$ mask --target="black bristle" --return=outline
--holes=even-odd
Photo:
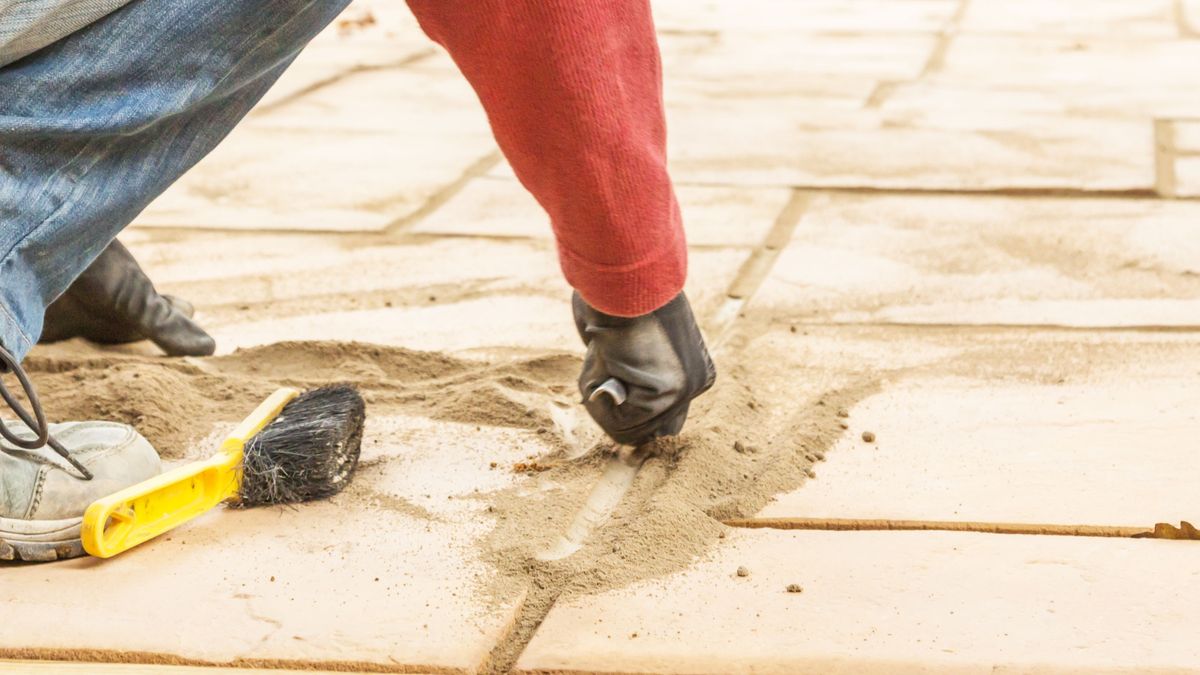
[[[365,403],[356,389],[348,385],[332,385],[305,392],[286,405],[280,415],[246,444],[239,504],[244,507],[302,502],[329,497],[337,493],[347,485],[359,459],[365,416]]]

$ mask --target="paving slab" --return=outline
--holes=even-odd
[[[1175,188],[1174,197],[1200,198],[1200,156],[1190,156],[1177,159],[1175,165]]]
[[[967,5],[959,29],[964,32],[1013,33],[1043,36],[1055,35],[1092,36],[1107,38],[1127,37],[1150,38],[1176,38],[1180,33],[1172,0],[1066,0],[1049,3],[1038,0],[974,0]]]
[[[464,237],[341,238],[331,235],[285,234],[237,234],[196,231],[163,233],[144,228],[122,236],[162,292],[184,296],[196,305],[200,322],[216,336],[223,353],[242,347],[293,339],[345,339],[406,346],[411,348],[463,350],[504,347],[576,349],[579,345],[569,313],[569,288],[562,276],[552,242],[538,239],[503,239]],[[751,252],[746,248],[694,248],[690,254],[691,273],[685,289],[702,318],[715,312]],[[257,253],[244,259],[227,255],[231,246]]]
[[[815,196],[797,227],[792,240],[751,302],[752,306],[797,321],[1098,326],[1195,326],[1200,312],[1200,245],[1197,238],[1200,204],[1151,200],[1081,199],[843,194]]]
[[[1184,153],[1200,153],[1200,119],[1195,120],[1180,120],[1175,122],[1173,126],[1174,142],[1175,150]]]
[[[671,165],[675,179],[681,183],[938,190],[1058,189],[1127,191],[1151,191],[1155,183],[1152,125],[1099,120],[1077,126],[1072,120],[1051,116],[1026,119],[1030,123],[1018,129],[956,128],[890,125],[875,111],[814,113],[801,100],[777,102],[769,107],[753,101],[715,101],[702,105],[668,108],[669,125],[672,130]]]
[[[529,193],[515,180],[486,178],[473,181],[458,194],[416,225],[412,231],[420,233],[549,239],[553,236],[548,217]],[[790,197],[790,190],[782,188],[694,187],[682,185],[677,192],[690,245],[758,247]]]
[[[1200,422],[1200,390],[1195,369],[1183,367],[1177,377],[1141,377],[1136,369],[1068,376],[1064,382],[1027,382],[928,374],[893,378],[880,392],[850,409],[845,433],[817,471],[818,478],[792,493],[779,496],[756,516],[762,518],[870,519],[1150,527],[1159,522],[1200,521],[1200,496],[1186,477],[1197,469],[1191,432]],[[876,435],[875,443],[863,442],[862,433],[869,431]],[[1184,353],[1184,358],[1200,358],[1200,347]],[[1134,363],[1147,360],[1131,352]]]
[[[156,665],[121,663],[71,662],[63,661],[23,661],[0,659],[0,672],[10,675],[262,675],[262,669],[257,669]],[[269,675],[334,675],[334,671],[298,670],[272,669]]]
[[[807,33],[922,33],[935,32],[943,27],[955,13],[958,4],[953,0],[908,0],[904,2],[885,0],[860,0],[848,3],[837,0],[806,0],[801,11],[790,11],[796,6],[777,0],[745,0],[736,4],[717,0],[657,0],[654,4],[656,22],[661,32],[770,32],[786,34]]]
[[[522,599],[519,589],[488,600],[493,571],[478,558],[478,540],[493,527],[485,505],[473,499],[473,488],[515,480],[511,473],[489,469],[490,462],[508,463],[546,450],[532,433],[402,417],[376,417],[369,419],[364,444],[364,465],[348,490],[333,499],[294,508],[219,509],[169,535],[112,560],[81,559],[50,565],[9,567],[0,578],[0,598],[8,610],[23,617],[19,627],[10,625],[0,636],[0,655],[28,649],[78,658],[94,650],[218,664],[256,663],[283,666],[304,662],[306,669],[327,665],[474,673],[506,631]],[[445,481],[443,458],[452,448],[458,482]]]
[[[420,209],[428,199],[461,179],[470,168],[497,151],[478,103],[461,77],[444,77],[417,70],[396,69],[355,74],[239,125],[229,138],[146,209],[135,223],[144,226],[270,230],[379,231]]]
[[[1064,123],[1090,125],[1105,119],[1124,119],[1145,126],[1150,118],[1166,119],[1200,115],[1200,92],[1183,88],[1132,85],[1126,86],[1044,84],[1032,81],[1017,85],[998,86],[933,76],[917,81],[891,84],[879,105],[888,119],[901,122],[944,125],[953,128],[983,125],[987,128],[1019,128],[1049,116],[1062,118]]]
[[[1200,0],[1182,0],[1181,9],[1181,23],[1186,35],[1193,37],[1200,37]]]
[[[559,600],[516,665],[521,673],[839,674],[844,673],[1196,673],[1200,654],[1193,627],[1200,618],[1200,607],[1178,590],[1200,582],[1200,548],[1190,543],[1069,537],[1000,536],[971,533],[821,532],[734,530],[714,553],[683,572],[598,595]],[[737,567],[746,566],[748,577],[736,576]],[[790,584],[798,584],[804,591],[788,593]]]
[[[315,87],[324,85],[356,70],[393,67],[434,52],[435,48],[421,31],[411,13],[400,3],[387,3],[376,0],[354,0],[334,22],[313,39],[265,96],[251,115],[262,112]]]
[[[269,318],[261,318],[254,305],[236,304],[237,312],[200,310],[207,329],[217,339],[219,353],[285,340],[347,340],[399,346],[421,350],[489,353],[495,350],[579,350],[579,339],[570,317],[569,301],[570,291],[556,269],[541,279],[542,286],[530,287],[510,279],[480,280],[475,289],[458,298],[414,295],[411,288],[397,287],[396,294],[409,300],[392,306],[376,297],[365,303],[376,307],[340,310],[330,307],[325,294],[314,294],[309,302],[297,302],[293,311],[276,312],[271,309],[272,300],[263,300]],[[697,251],[691,255],[693,271],[686,288],[699,316],[705,317],[715,311],[724,298],[726,290],[748,255],[744,250]],[[337,293],[338,283],[332,280],[325,293]]]
[[[963,34],[952,40],[937,75],[937,79],[990,87],[1085,86],[1118,90],[1128,87],[1193,87],[1200,83],[1200,72],[1190,66],[1200,57],[1200,41],[1185,38],[1167,39],[1115,39],[1047,36],[1014,36]]]

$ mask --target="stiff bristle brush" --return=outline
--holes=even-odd
[[[92,557],[109,558],[169,531],[227,501],[241,507],[294,503],[329,497],[339,492],[349,481],[359,459],[366,406],[357,390],[348,385],[335,385],[304,392],[288,388],[278,390],[267,399],[224,440],[218,453],[209,459],[182,466],[93,502],[86,510],[82,525],[82,546]]]

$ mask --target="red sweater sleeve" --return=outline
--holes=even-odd
[[[567,279],[594,308],[617,316],[635,316],[658,309],[681,291],[686,275],[687,251],[677,203],[666,167],[666,135],[662,99],[661,62],[648,0],[408,0],[426,34],[446,48],[475,89],[484,106],[499,145],[519,179],[550,215],[557,241],[561,266]]]

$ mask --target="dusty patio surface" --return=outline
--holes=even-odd
[[[600,439],[576,406],[573,381],[581,354],[545,218],[505,165],[470,90],[446,56],[422,37],[401,2],[360,1],[308,50],[246,122],[122,235],[163,291],[191,298],[222,349],[213,359],[162,360],[144,345],[106,352],[75,342],[37,349],[28,361],[53,415],[113,418],[138,425],[171,462],[196,457],[273,387],[347,379],[361,385],[371,407],[362,469],[351,489],[331,501],[300,508],[218,512],[121,558],[0,569],[0,600],[11,618],[0,633],[0,658],[98,663],[161,664],[163,673],[193,673],[186,665],[434,673],[1200,672],[1200,607],[1187,592],[1200,581],[1200,543],[1108,536],[1200,517],[1200,100],[1200,3],[1193,0],[655,0],[665,61],[672,157],[693,254],[689,291],[717,355],[720,383],[693,414],[687,433],[648,464],[612,522],[571,561],[550,565],[530,559],[564,528],[600,471]],[[0,662],[0,672],[54,673],[59,664]],[[160,672],[139,664],[107,672]]]

